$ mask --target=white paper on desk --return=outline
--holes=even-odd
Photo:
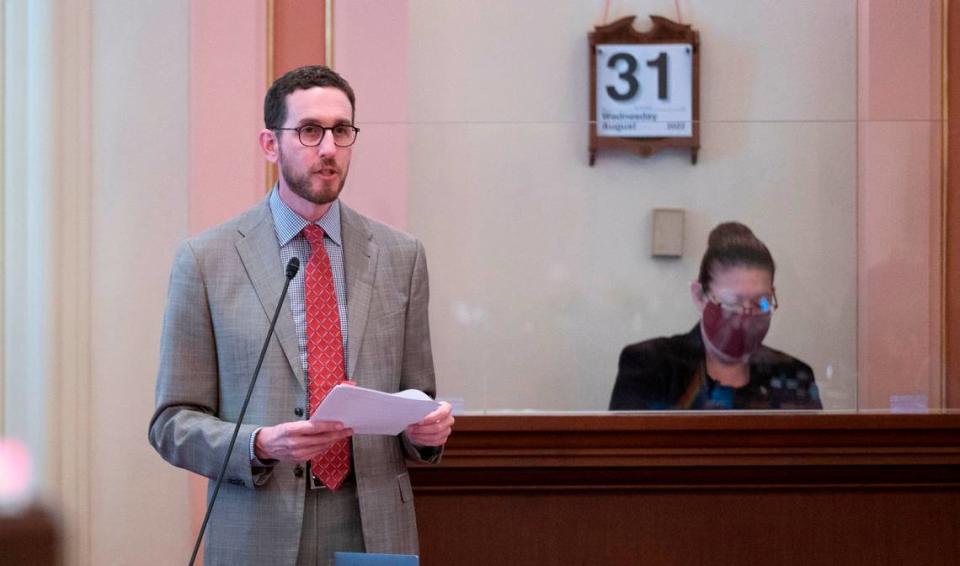
[[[311,420],[332,421],[339,421],[359,435],[398,435],[409,425],[418,422],[431,412],[438,408],[440,404],[421,391],[410,389],[392,394],[360,387],[340,384],[334,387],[311,416]]]

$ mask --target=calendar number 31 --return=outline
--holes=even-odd
[[[606,92],[611,99],[620,102],[632,99],[640,93],[641,85],[636,74],[638,66],[638,60],[630,53],[621,52],[615,54],[609,58],[607,65],[610,69],[616,70],[621,61],[627,65],[617,76],[625,83],[625,89],[622,93],[615,85],[606,85]],[[668,62],[667,52],[661,52],[657,58],[646,61],[646,66],[657,69],[657,98],[661,100],[668,100],[668,78],[667,74]]]

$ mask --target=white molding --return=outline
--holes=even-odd
[[[60,79],[60,143],[59,162],[61,173],[57,199],[60,204],[58,262],[60,276],[58,324],[60,352],[57,409],[60,462],[59,501],[68,529],[64,538],[65,563],[71,565],[91,564],[91,441],[93,434],[89,407],[93,382],[91,372],[91,272],[93,180],[92,165],[93,129],[92,94],[92,0],[64,0],[61,5],[58,75]]]
[[[51,54],[54,34],[51,2],[43,0],[34,3],[10,2],[5,3],[5,39],[4,220],[4,369],[7,434],[24,442],[31,452],[37,470],[51,470],[49,427],[51,419],[37,418],[51,413],[48,402],[51,377],[50,368],[57,352],[44,347],[54,340],[48,328],[53,321],[51,295],[46,285],[52,278],[52,263],[48,254],[50,235],[55,229],[46,202],[53,200],[55,154],[50,136],[39,135],[53,126],[54,114],[52,81],[54,64]],[[47,494],[49,476],[33,475],[43,482],[37,487]]]
[[[0,30],[4,30],[3,41],[0,41],[0,131],[6,132],[6,102],[7,96],[5,92],[6,82],[6,55],[7,51],[5,42],[6,1],[0,0]],[[5,367],[5,332],[4,325],[0,323],[0,438],[5,437],[6,425],[5,409],[6,403],[5,387],[6,377],[6,372],[1,369]],[[4,269],[5,259],[4,250],[5,234],[4,209],[5,196],[4,191],[0,191],[0,270]],[[0,179],[6,180],[5,165],[6,153],[6,134],[0,137]],[[0,276],[0,321],[5,320],[4,302],[5,296],[5,279]]]
[[[90,272],[92,181],[91,168],[91,0],[35,0],[4,3],[5,68],[4,133],[4,307],[3,311],[5,431],[26,441],[33,457],[39,493],[61,518],[64,563],[69,566],[90,564],[90,441],[89,392],[91,388],[90,358]]]

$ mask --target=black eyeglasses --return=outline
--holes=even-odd
[[[341,124],[330,127],[326,127],[315,124],[309,124],[296,128],[274,128],[274,130],[279,130],[296,131],[300,142],[303,146],[310,147],[315,147],[321,144],[327,130],[332,133],[335,146],[343,148],[351,146],[355,143],[359,129],[351,125]]]

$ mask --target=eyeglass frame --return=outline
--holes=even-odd
[[[725,303],[717,299],[716,295],[711,292],[705,293],[704,296],[707,300],[721,307],[725,312],[729,312],[733,314],[744,315],[771,315],[777,310],[779,305],[775,290],[773,290],[769,296],[771,300],[768,310],[765,311],[754,307],[754,300],[748,310],[743,307],[743,301],[741,300],[738,306],[734,307],[728,303]],[[767,299],[767,295],[764,294],[759,300]]]
[[[338,124],[330,127],[326,127],[319,124],[310,123],[294,128],[271,128],[275,131],[293,131],[297,132],[297,137],[302,146],[307,147],[317,147],[322,143],[327,131],[331,131],[334,136],[334,146],[341,148],[345,148],[350,147],[355,144],[360,129],[351,124]],[[337,143],[333,131],[334,129],[343,127],[349,128],[353,130],[353,139],[349,145],[341,145]],[[308,145],[303,141],[301,131],[306,128],[318,128],[322,131],[320,137],[316,144]]]

